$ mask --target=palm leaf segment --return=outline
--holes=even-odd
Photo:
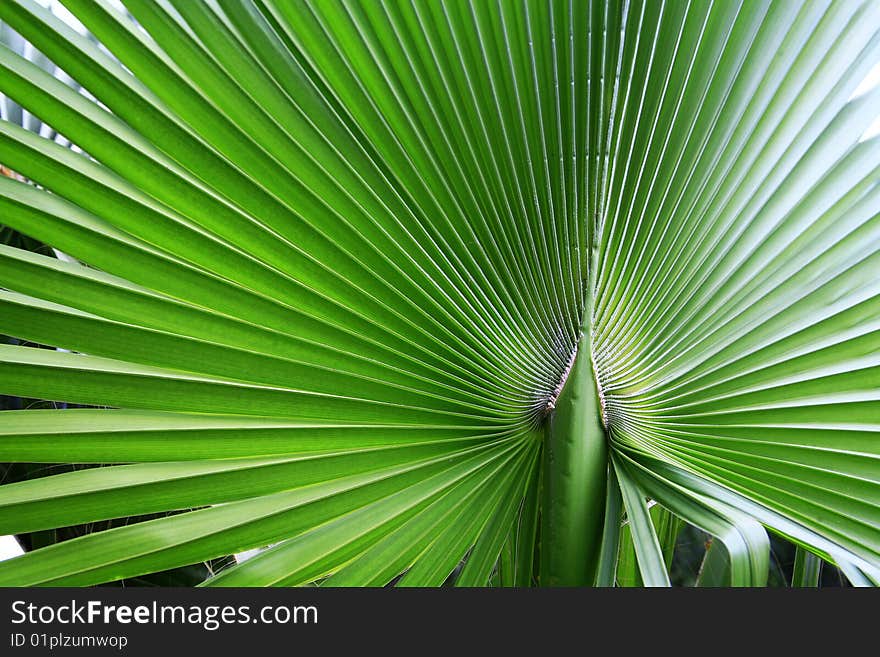
[[[1,222],[77,258],[69,263],[5,246],[0,249],[0,332],[68,351],[5,346],[0,351],[2,393],[114,408],[2,413],[0,461],[119,464],[6,485],[0,503],[0,531],[22,532],[137,514],[187,511],[53,545],[0,565],[0,584],[86,585],[167,569],[255,547],[273,546],[207,581],[217,585],[371,584],[439,585],[455,570],[458,585],[612,583],[622,513],[645,584],[669,582],[647,498],[719,538],[728,552],[733,584],[760,584],[767,578],[767,527],[838,564],[856,584],[880,579],[880,323],[880,144],[859,138],[875,117],[880,92],[850,98],[880,54],[880,6],[875,2],[370,2],[126,0],[127,14],[102,0],[64,0],[95,38],[86,38],[30,0],[5,0],[0,17],[76,81],[71,87],[11,50],[0,49],[1,91],[89,154],[77,153],[8,122],[0,122],[0,162],[31,182],[0,178]]]

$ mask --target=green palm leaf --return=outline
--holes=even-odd
[[[256,548],[261,552],[207,579],[206,585],[441,585],[579,585],[637,581],[666,586],[677,517],[717,537],[712,557],[733,585],[766,585],[770,531],[798,544],[799,583],[815,581],[817,557],[838,565],[854,584],[880,583],[880,140],[861,138],[876,116],[880,89],[853,95],[880,55],[880,6],[873,2],[434,2],[125,0],[126,13],[104,0],[64,1],[90,33],[86,37],[31,0],[0,3],[0,20],[40,53],[0,47],[0,88],[9,107],[22,108],[51,128],[41,136],[10,120],[0,121],[0,164],[17,175],[0,178],[1,223],[73,257],[63,260],[0,245],[0,332],[59,350],[0,344],[0,393],[102,408],[4,412],[0,424],[0,462],[106,465],[3,485],[0,533],[18,533],[146,514],[167,515],[57,543],[0,564],[0,585],[90,585],[165,570]]]

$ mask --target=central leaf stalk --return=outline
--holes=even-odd
[[[603,526],[607,477],[607,445],[599,391],[593,366],[589,318],[581,326],[576,354],[553,404],[554,408],[546,424],[542,502],[540,582],[543,586],[590,586],[594,582]]]

